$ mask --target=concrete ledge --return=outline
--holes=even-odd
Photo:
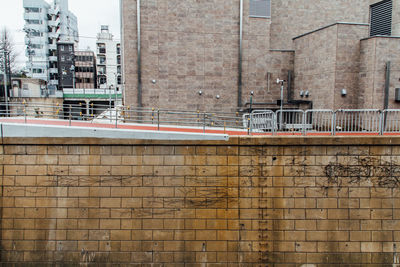
[[[295,40],[313,33],[323,30],[336,25],[353,25],[364,26],[368,26],[371,24],[362,23],[344,22],[335,22],[337,23],[330,24],[328,25],[317,29],[300,35],[293,38],[291,39],[294,40]]]
[[[229,136],[222,134],[212,134],[190,133],[173,132],[151,131],[116,129],[97,128],[73,127],[41,125],[23,124],[13,124],[1,123],[1,132],[2,138],[24,138],[22,139],[31,138],[42,138],[51,141],[55,138],[59,138],[65,141],[72,138],[85,139],[108,139],[153,140],[188,140],[203,141],[201,140],[225,141],[229,140]]]
[[[47,137],[3,137],[2,143],[8,145],[82,145],[171,145],[182,146],[186,145],[190,146],[194,145],[201,146],[217,145],[224,146],[327,146],[325,145],[333,146],[368,145],[380,146],[387,145],[400,145],[400,137],[383,136],[363,137],[339,137],[335,136],[331,137],[270,137],[256,137],[250,136],[248,137],[230,137],[228,141],[222,140],[160,140],[125,138],[127,139],[107,138],[73,137],[55,137],[51,138]]]

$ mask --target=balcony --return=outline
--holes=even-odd
[[[43,15],[40,13],[24,13],[24,19],[27,20],[43,20],[43,16],[42,18]]]
[[[49,83],[49,85],[58,85],[58,83],[59,85],[58,80],[50,80]]]
[[[52,15],[57,15],[60,11],[60,10],[59,6],[54,7],[56,8],[50,8],[48,11],[49,14]]]
[[[49,73],[52,74],[57,74],[58,73],[58,69],[56,68],[49,68]]]
[[[57,50],[57,45],[53,44],[49,44],[49,50]]]
[[[57,33],[49,32],[48,35],[49,38],[56,39],[59,37],[59,33],[55,32]]]
[[[48,25],[51,27],[58,27],[60,24],[60,20],[58,17],[56,21],[48,21]]]
[[[49,60],[50,62],[54,62],[58,61],[57,56],[49,56]]]
[[[29,24],[25,23],[24,28],[33,30],[41,32],[46,32],[47,30],[47,26],[44,24]]]

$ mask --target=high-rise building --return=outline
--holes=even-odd
[[[119,88],[121,84],[121,54],[120,43],[114,40],[112,34],[111,34],[107,25],[101,26],[101,32],[97,36],[97,68],[98,84],[100,88],[108,88],[113,87]]]
[[[78,34],[77,19],[75,15],[68,10],[68,0],[55,0],[50,4],[43,0],[23,0],[25,26],[24,30],[26,33],[25,44],[27,45],[26,54],[28,57],[27,68],[31,77],[41,79],[47,81],[49,87],[58,87],[59,80],[58,67],[57,42],[70,42],[77,44],[79,40]]]

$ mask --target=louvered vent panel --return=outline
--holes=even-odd
[[[382,35],[386,35],[390,36],[391,35],[392,23],[392,0],[386,0],[388,1],[383,1],[371,6],[371,25],[370,36]]]
[[[262,17],[267,18],[271,16],[271,0],[250,0],[250,17]]]

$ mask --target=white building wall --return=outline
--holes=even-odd
[[[96,60],[97,66],[98,78],[100,78],[102,74],[102,70],[105,66],[107,80],[106,84],[102,84],[98,83],[100,88],[108,88],[112,87],[115,88],[119,88],[118,81],[118,66],[121,65],[117,63],[118,54],[117,53],[117,46],[119,42],[113,40],[113,35],[109,31],[109,30],[104,28],[97,36],[97,62]],[[100,47],[101,43],[105,45],[106,53],[102,53]],[[105,57],[106,61],[104,65],[101,61],[101,57]]]
[[[47,81],[51,85],[58,85],[58,78],[54,75],[54,71],[57,67],[57,41],[68,41],[79,42],[77,19],[75,15],[68,10],[68,0],[55,0],[50,4],[43,0],[23,0],[25,26],[24,28],[27,35],[24,42],[27,46],[26,54],[29,59],[28,45],[30,41],[31,50],[35,52],[31,59],[27,63],[27,68],[31,77]],[[39,12],[30,12],[29,8],[39,9]],[[38,20],[40,23],[36,23]],[[39,34],[41,36],[35,36]]]

